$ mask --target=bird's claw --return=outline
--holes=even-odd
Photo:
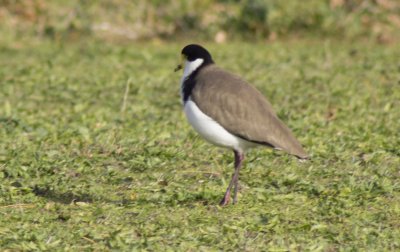
[[[226,194],[225,194],[223,198],[220,202],[220,206],[227,206],[229,204],[230,200],[230,193]]]

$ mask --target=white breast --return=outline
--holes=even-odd
[[[230,133],[226,130],[218,123],[214,120],[202,112],[194,102],[190,98],[184,105],[184,111],[186,115],[188,120],[195,130],[204,138],[208,141],[216,145],[223,147],[234,149],[238,151],[243,152],[247,149],[256,146],[257,144],[249,142]]]

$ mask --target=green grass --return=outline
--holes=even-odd
[[[2,39],[7,38],[19,41],[27,36],[41,39],[45,38],[57,41],[78,41],[83,38],[94,37],[101,40],[112,41],[146,41],[150,39],[168,39],[176,42],[177,37],[190,38],[194,37],[212,40],[225,32],[227,37],[226,41],[239,40],[263,40],[267,39],[274,40],[278,38],[321,37],[356,39],[362,38],[384,43],[396,44],[400,43],[400,2],[395,0],[309,0],[305,3],[297,0],[194,0],[190,1],[180,0],[94,0],[90,1],[74,0],[65,1],[57,0],[50,1],[42,0],[29,1],[3,0],[0,4],[0,31]]]
[[[400,249],[400,84],[399,47],[332,41],[279,42],[272,44],[256,44],[207,45],[218,64],[244,76],[267,96],[280,116],[293,130],[312,157],[312,162],[302,163],[287,155],[266,149],[257,149],[249,152],[240,177],[241,188],[238,203],[221,209],[218,205],[233,171],[233,154],[204,142],[190,127],[183,115],[179,95],[179,74],[172,71],[178,62],[180,50],[184,43],[145,46],[141,44],[113,45],[89,41],[75,44],[55,44],[44,42],[28,45],[13,43],[1,43],[0,77],[0,250],[130,250],[139,249],[158,251],[164,250],[203,251],[215,250],[326,251],[387,251]]]

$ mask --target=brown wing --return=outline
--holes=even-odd
[[[238,77],[213,65],[205,67],[199,71],[196,77],[196,84],[191,95],[192,100],[197,104],[201,111],[214,119],[229,132],[246,140],[275,147],[301,158],[307,158],[307,154],[292,133],[289,128],[282,123],[273,110],[271,105],[260,92]]]

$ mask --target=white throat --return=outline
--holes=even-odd
[[[186,60],[185,63],[183,78],[182,80],[184,80],[199,67],[203,64],[204,61],[205,60],[200,58],[193,61],[190,61]]]
[[[186,60],[185,63],[183,77],[182,75],[180,86],[181,90],[181,94],[182,100],[183,98],[183,85],[185,81],[190,75],[192,73],[202,65],[204,61],[204,60],[200,58],[193,61],[190,61]],[[183,100],[182,101],[183,104]]]

